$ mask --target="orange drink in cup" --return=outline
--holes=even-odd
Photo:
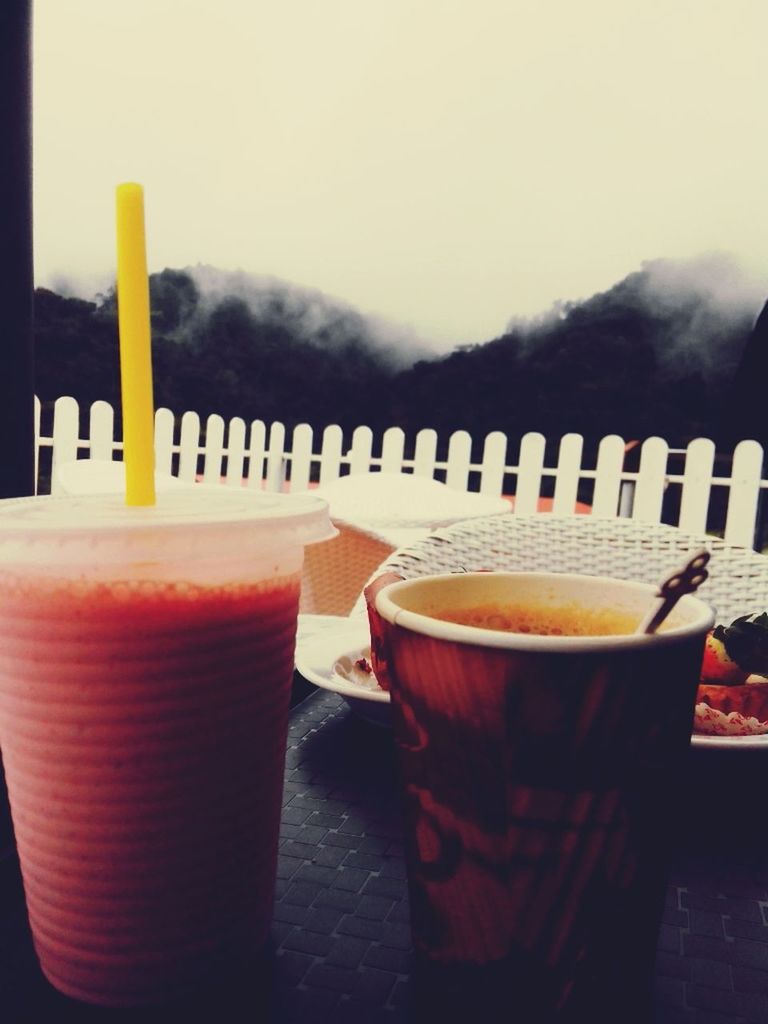
[[[657,593],[653,586],[600,578],[539,573],[468,573],[400,581],[368,592],[374,620],[373,668],[390,690],[406,817],[406,850],[416,962],[416,997],[424,1018],[520,1021],[646,1019],[666,879],[668,846],[680,793],[677,785],[688,747],[704,638],[714,619],[708,605],[686,595],[656,636],[632,635]]]
[[[258,952],[267,940],[273,902],[279,819],[303,546],[333,535],[323,501],[201,486],[165,493],[155,506],[127,508],[120,497],[38,498],[0,503],[0,739],[32,933],[44,973],[57,989],[77,999],[110,1006],[162,1003],[190,993],[231,962]]]

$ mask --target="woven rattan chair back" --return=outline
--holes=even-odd
[[[306,546],[300,603],[300,613],[344,616],[351,612],[365,582],[379,564],[396,550],[394,545],[375,534],[338,521],[333,522],[339,532],[338,536],[328,541]]]
[[[668,572],[680,567],[695,550],[706,549],[711,553],[710,576],[698,594],[715,608],[719,622],[729,622],[738,615],[768,609],[768,558],[750,549],[731,545],[714,536],[687,533],[675,527],[623,519],[604,519],[587,516],[558,516],[543,514],[527,516],[513,515],[470,520],[434,532],[422,540],[387,557],[370,578],[388,570],[407,578],[439,573],[482,570],[574,572],[659,583]],[[356,611],[365,606],[359,597]]]

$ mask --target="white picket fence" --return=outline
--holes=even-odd
[[[296,426],[289,436],[282,422],[267,423],[210,415],[203,426],[197,413],[188,411],[179,418],[162,407],[155,416],[156,467],[183,479],[278,490],[305,490],[312,481],[326,483],[348,472],[401,471],[442,479],[452,488],[493,495],[512,494],[517,513],[534,513],[541,509],[544,490],[552,495],[546,506],[559,515],[577,511],[577,498],[586,481],[591,515],[609,517],[620,515],[647,522],[671,521],[694,534],[712,527],[710,509],[714,502],[722,507],[721,521],[714,525],[729,543],[753,546],[761,529],[761,497],[768,484],[763,477],[763,448],[754,440],[741,441],[728,459],[728,475],[718,474],[715,444],[707,438],[695,438],[684,451],[671,449],[665,440],[655,436],[643,442],[636,470],[627,469],[626,440],[614,434],[601,439],[594,468],[583,466],[584,439],[573,432],[560,438],[556,465],[545,465],[546,437],[532,431],[521,438],[516,463],[507,463],[509,438],[498,430],[485,436],[480,461],[472,462],[473,438],[464,430],[449,436],[446,459],[438,459],[438,434],[424,428],[415,436],[412,457],[406,458],[406,435],[398,426],[385,430],[375,457],[373,432],[368,426],[357,426],[345,451],[342,427],[329,424],[319,436],[306,424]],[[39,489],[57,491],[56,467],[77,458],[121,459],[122,443],[114,434],[114,410],[108,402],[97,401],[90,407],[88,435],[80,436],[78,402],[69,396],[55,402],[52,431],[47,437],[40,434],[41,407],[36,399],[36,446]],[[676,487],[675,519],[669,519],[665,498]]]

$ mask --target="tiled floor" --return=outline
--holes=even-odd
[[[319,690],[294,708],[291,717],[271,957],[263,967],[263,981],[222,1001],[220,993],[183,1011],[185,1019],[303,1024],[404,1024],[411,1021],[409,916],[392,746],[390,733],[356,719],[337,696]],[[656,1024],[736,1024],[768,1021],[768,865],[762,835],[762,779],[768,766],[764,752],[694,751],[687,780],[690,801],[680,820],[666,910],[659,941],[656,978]],[[124,1014],[88,1009],[59,998],[39,976],[24,925],[24,909],[18,886],[7,882],[0,907],[0,1022],[168,1021],[168,1014]],[[270,994],[262,1000],[253,995],[260,990]],[[618,1007],[616,1024],[624,1018]]]

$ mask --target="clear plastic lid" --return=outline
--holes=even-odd
[[[192,485],[159,493],[155,506],[126,506],[122,495],[114,494],[34,497],[0,500],[0,563],[38,561],[45,557],[67,562],[82,557],[86,550],[93,559],[155,558],[185,552],[196,558],[200,545],[222,553],[255,544],[276,549],[299,547],[333,537],[337,533],[330,522],[327,503],[320,498],[266,493],[222,486]]]

